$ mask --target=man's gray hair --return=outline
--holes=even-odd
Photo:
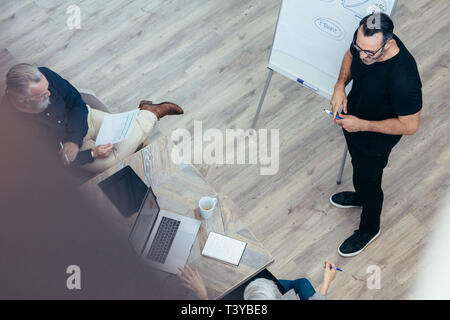
[[[17,96],[26,97],[30,97],[29,86],[30,82],[40,82],[42,78],[41,74],[37,67],[27,63],[21,63],[12,67],[8,72],[6,76],[6,94],[12,94]]]
[[[263,278],[259,278],[249,283],[245,289],[244,294],[244,300],[280,300],[282,296],[277,286],[273,281]]]

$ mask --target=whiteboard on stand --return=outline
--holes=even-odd
[[[345,52],[349,49],[353,39],[353,35],[363,17],[374,12],[383,12],[389,15],[393,13],[397,0],[282,0],[269,61],[268,68],[273,70],[292,80],[300,83],[306,87],[331,100],[334,87],[339,75],[340,68]],[[351,87],[350,83],[346,88],[347,94]]]

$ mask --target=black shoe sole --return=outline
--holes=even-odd
[[[346,254],[341,252],[339,249],[341,247],[338,247],[338,250],[337,250],[340,256],[341,255],[343,257],[352,257],[357,255],[361,252],[371,243],[379,237],[380,233],[380,230],[363,248],[358,251],[351,253]]]
[[[333,194],[329,199],[330,199],[330,203],[335,206],[339,208],[362,208],[362,206],[358,206],[346,205],[348,206],[341,205],[333,201],[332,198]]]

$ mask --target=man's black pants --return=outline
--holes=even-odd
[[[388,153],[372,155],[369,155],[360,151],[357,147],[352,145],[351,141],[347,140],[348,149],[352,159],[351,161],[353,168],[353,183],[356,193],[362,204],[362,210],[359,230],[364,233],[368,233],[374,235],[379,232],[380,224],[380,219],[384,195],[381,187],[382,181],[383,169],[386,167],[391,149]]]

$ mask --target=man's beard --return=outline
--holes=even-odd
[[[378,59],[374,59],[370,62],[368,62],[368,63],[363,60],[362,59],[363,64],[365,64],[367,66],[374,64],[377,60]]]
[[[28,102],[28,108],[33,110],[33,113],[40,113],[44,111],[48,106],[50,103],[50,97],[47,97],[44,101],[38,102]]]
[[[378,56],[379,57],[372,58],[372,60],[371,61],[367,63],[362,59],[361,60],[364,64],[368,66],[373,64],[379,60],[384,54],[385,53],[385,49],[383,48]]]

